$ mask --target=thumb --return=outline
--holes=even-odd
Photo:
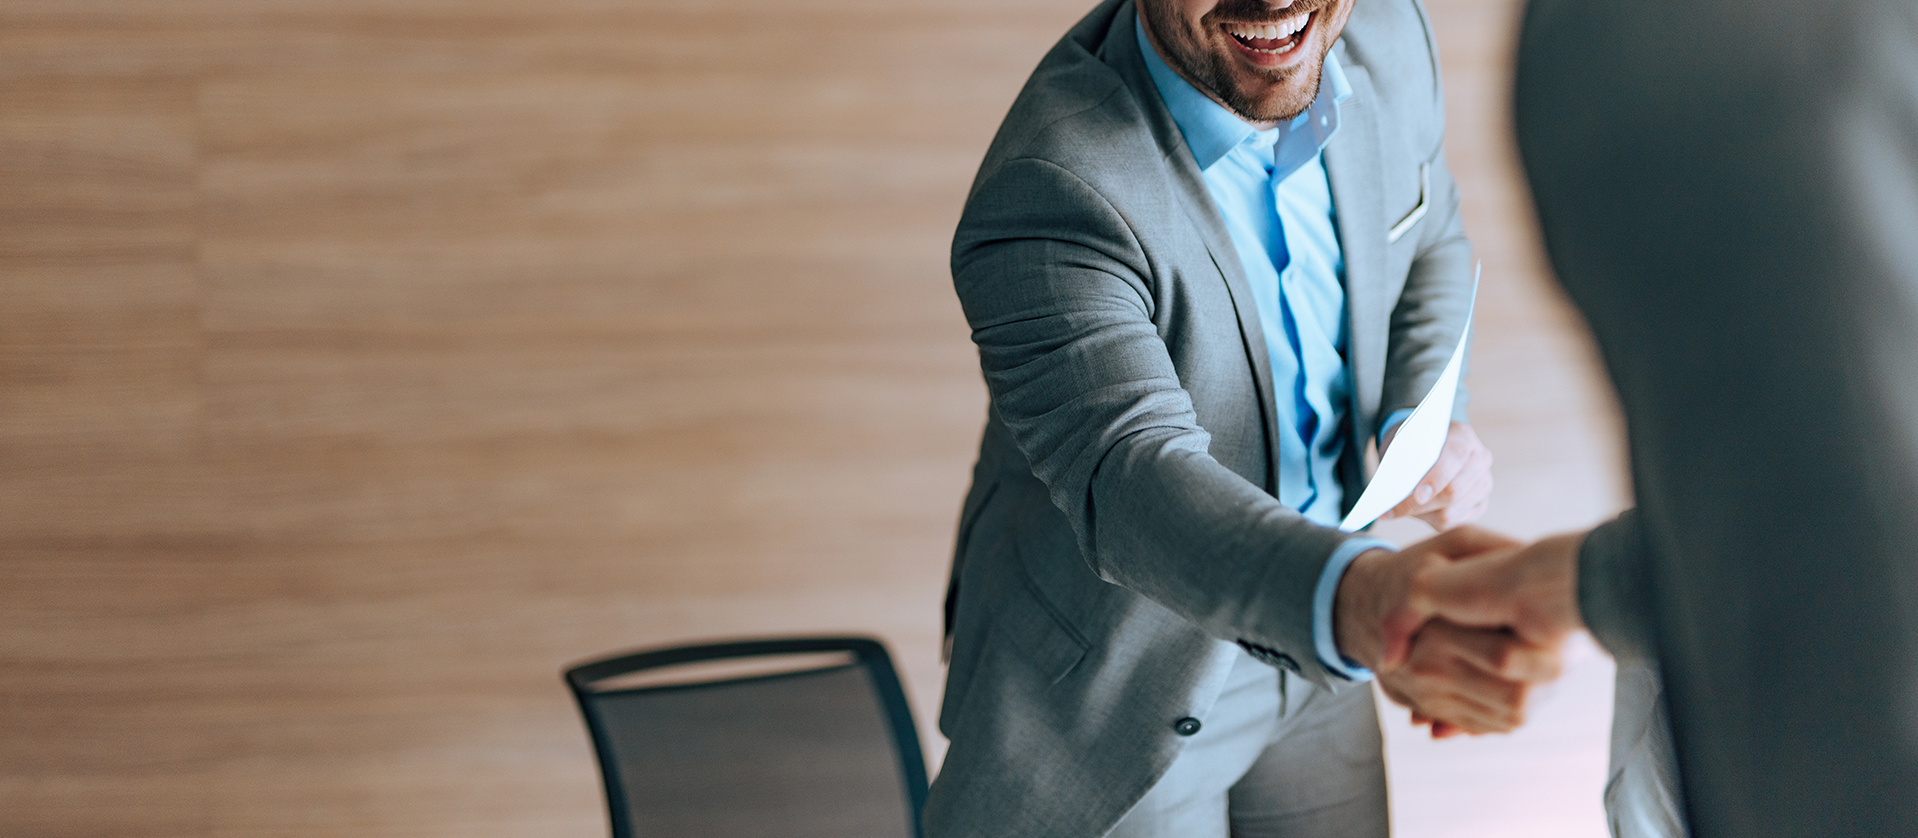
[[[1435,552],[1447,558],[1456,560],[1491,551],[1520,546],[1522,542],[1488,529],[1471,525],[1464,525],[1446,531],[1427,540],[1425,544]]]
[[[1382,642],[1380,669],[1388,672],[1402,665],[1409,657],[1412,639],[1433,616],[1430,610],[1409,598],[1385,616],[1381,626]]]
[[[1432,619],[1439,618],[1458,625],[1479,628],[1512,627],[1519,619],[1519,606],[1509,594],[1504,565],[1494,557],[1474,556],[1454,559],[1449,563],[1432,567],[1420,574],[1399,605],[1386,615],[1381,625],[1382,647],[1380,666],[1388,671],[1401,664],[1409,657],[1412,638]]]
[[[1435,616],[1442,616],[1462,624],[1467,622],[1448,613],[1458,607],[1452,600],[1470,592],[1455,589],[1469,586],[1450,581],[1447,577],[1455,576],[1465,561],[1490,552],[1508,550],[1520,546],[1521,542],[1491,530],[1476,526],[1466,525],[1446,531],[1406,549],[1405,553],[1422,554],[1443,560],[1427,567],[1413,583],[1400,604],[1387,614],[1381,626],[1382,643],[1380,666],[1388,671],[1402,664],[1409,656],[1411,640],[1426,623]]]
[[[1478,556],[1456,561],[1434,569],[1423,577],[1418,590],[1407,601],[1418,601],[1431,616],[1440,617],[1459,625],[1487,628],[1512,626],[1519,621],[1522,604],[1515,595],[1512,562],[1503,560],[1514,554],[1507,552],[1494,556]]]
[[[1380,671],[1390,671],[1402,665],[1409,659],[1412,641],[1428,622],[1441,615],[1438,605],[1429,594],[1426,579],[1442,568],[1429,568],[1415,579],[1398,604],[1387,613],[1380,624],[1381,640]]]

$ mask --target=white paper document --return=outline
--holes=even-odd
[[[1437,461],[1447,439],[1458,382],[1471,328],[1472,315],[1475,309],[1478,274],[1475,270],[1473,290],[1465,328],[1442,374],[1408,418],[1403,421],[1367,487],[1339,526],[1340,531],[1354,532],[1368,525],[1409,496],[1419,482]]]

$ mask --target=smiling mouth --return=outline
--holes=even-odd
[[[1317,12],[1313,12],[1270,23],[1224,23],[1221,28],[1247,50],[1259,54],[1276,56],[1288,54],[1298,46]]]

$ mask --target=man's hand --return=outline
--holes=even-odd
[[[1544,539],[1531,545],[1468,557],[1447,564],[1425,563],[1398,606],[1382,620],[1380,666],[1389,671],[1414,656],[1413,639],[1430,620],[1441,619],[1465,626],[1508,629],[1516,638],[1534,646],[1556,648],[1571,632],[1584,627],[1577,600],[1577,555],[1586,534],[1580,533]]]
[[[1561,667],[1556,649],[1533,646],[1502,630],[1463,627],[1439,619],[1425,624],[1412,644],[1409,659],[1402,665],[1378,674],[1381,690],[1393,701],[1413,709],[1414,724],[1431,723],[1433,738],[1444,738],[1455,732],[1477,734],[1509,732],[1524,723],[1525,702],[1531,687],[1557,678]]]
[[[1437,530],[1442,531],[1476,520],[1486,512],[1493,485],[1491,472],[1492,456],[1468,423],[1452,422],[1439,458],[1404,501],[1384,514],[1380,518],[1418,517]],[[1381,455],[1391,444],[1400,429],[1396,426],[1386,436],[1381,447]]]
[[[1432,723],[1435,737],[1459,730],[1472,733],[1505,732],[1521,723],[1529,686],[1556,678],[1559,670],[1558,642],[1534,643],[1492,621],[1468,627],[1431,619],[1439,613],[1434,593],[1426,589],[1430,579],[1442,577],[1446,585],[1463,585],[1448,573],[1521,550],[1517,541],[1472,526],[1446,532],[1397,552],[1369,551],[1356,558],[1340,582],[1333,613],[1335,638],[1341,653],[1376,672],[1387,696],[1414,709],[1416,721]]]
[[[1489,530],[1467,526],[1445,532],[1397,551],[1370,550],[1358,555],[1345,572],[1336,591],[1333,610],[1334,640],[1341,654],[1374,671],[1402,663],[1405,649],[1400,649],[1398,660],[1387,660],[1388,644],[1385,621],[1394,615],[1429,614],[1424,610],[1406,610],[1415,582],[1424,575],[1447,568],[1456,561],[1483,554],[1517,548],[1521,543]],[[1422,620],[1400,633],[1407,642]]]

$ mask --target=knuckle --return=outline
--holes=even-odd
[[[1527,685],[1520,683],[1510,683],[1506,691],[1502,704],[1512,712],[1522,714],[1526,699]]]
[[[1487,652],[1487,660],[1493,670],[1498,673],[1510,676],[1517,667],[1518,657],[1510,643],[1499,643]]]
[[[1456,703],[1443,696],[1428,696],[1421,702],[1420,709],[1428,717],[1448,722],[1461,716],[1459,707]]]

